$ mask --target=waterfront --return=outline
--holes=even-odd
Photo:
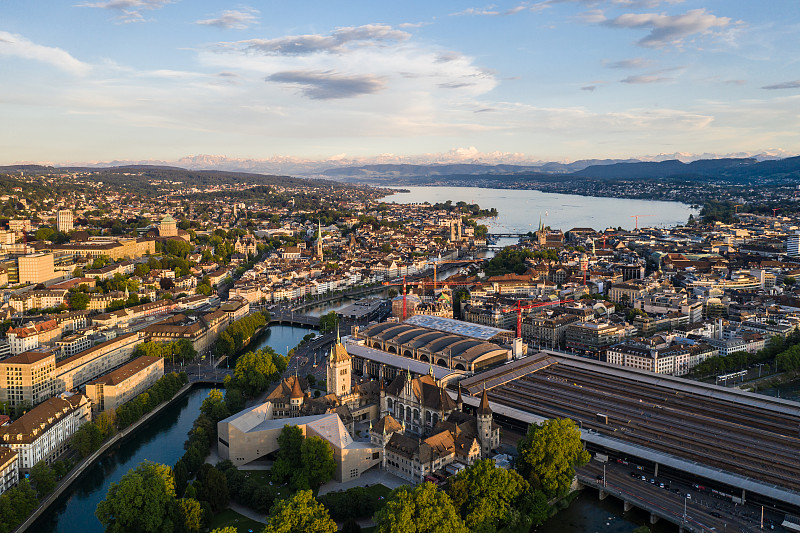
[[[639,221],[639,226],[666,227],[686,223],[690,214],[698,215],[688,205],[676,202],[671,202],[616,198],[606,198],[541,192],[533,190],[494,189],[470,187],[403,187],[408,193],[398,193],[385,197],[383,201],[401,203],[435,203],[450,200],[454,203],[460,201],[479,204],[482,209],[496,208],[499,216],[483,220],[490,232],[503,233],[526,233],[537,229],[540,217],[544,225],[565,231],[577,227],[591,227],[598,231],[610,227],[635,228],[635,220],[631,215],[648,215]]]
[[[675,525],[662,520],[653,525],[649,524],[649,513],[636,508],[625,513],[623,509],[623,502],[613,497],[609,497],[604,500],[599,499],[597,491],[590,489],[584,489],[567,509],[562,510],[535,530],[539,533],[592,533],[596,532],[611,533],[629,533],[637,527],[643,525],[647,525],[652,533],[673,533],[678,529]]]
[[[209,389],[205,387],[195,387],[184,396],[166,408],[151,421],[143,426],[130,438],[113,447],[96,463],[88,468],[40,518],[29,528],[29,532],[42,533],[102,533],[104,528],[94,514],[96,506],[105,496],[111,483],[119,481],[123,475],[142,461],[148,460],[173,466],[184,453],[183,444]],[[259,338],[255,348],[269,346],[281,353],[297,345],[304,335],[313,330],[283,325],[274,325]]]
[[[65,492],[28,530],[37,533],[69,533],[77,531],[84,533],[102,533],[104,528],[94,514],[97,505],[105,496],[111,483],[119,481],[123,475],[142,461],[147,460],[172,466],[184,453],[183,444],[208,390],[202,387],[192,389],[183,397],[162,411],[151,421],[143,426],[130,438],[112,448],[96,463],[87,469]]]

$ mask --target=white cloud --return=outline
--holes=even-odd
[[[600,21],[603,25],[614,28],[647,29],[651,32],[637,42],[640,46],[659,48],[671,45],[680,45],[684,39],[697,34],[711,34],[713,28],[723,28],[730,25],[731,19],[727,17],[718,17],[708,12],[704,9],[695,9],[679,15],[671,15],[651,13],[627,13],[612,19],[607,19]]]
[[[4,31],[0,31],[0,55],[29,59],[45,63],[75,75],[85,75],[91,70],[91,66],[77,59],[67,52],[59,48],[46,46],[37,44],[19,35],[12,34]]]
[[[503,10],[498,10],[495,5],[491,5],[481,8],[467,8],[462,11],[449,14],[452,16],[508,16],[532,9],[527,3],[523,3],[514,7]]]
[[[329,35],[315,34],[287,36],[273,39],[253,39],[221,44],[222,48],[269,55],[286,56],[299,56],[325,52],[332,53],[342,53],[358,47],[375,46],[402,42],[411,37],[409,33],[393,29],[390,25],[378,24],[362,25],[364,26],[338,28]]]
[[[610,62],[606,62],[605,61],[603,65],[607,68],[618,69],[634,69],[645,68],[650,66],[652,62],[650,60],[640,57],[639,57]]]
[[[127,23],[143,21],[144,17],[141,11],[162,9],[166,5],[171,3],[175,0],[108,0],[99,2],[86,2],[78,5],[78,7],[87,7],[108,9],[120,12],[118,19],[122,22]]]
[[[266,81],[291,84],[300,86],[302,94],[312,99],[331,99],[350,98],[367,94],[373,94],[384,90],[386,86],[384,78],[367,75],[343,75],[330,71],[285,71],[275,73],[267,77]]]
[[[629,76],[619,81],[623,83],[632,84],[644,84],[657,83],[669,81],[673,81],[673,78],[657,76],[655,75],[636,75],[634,76]]]
[[[772,90],[785,89],[795,89],[800,88],[800,80],[792,80],[794,81],[789,81],[770,85],[764,86],[763,85],[762,89]]]
[[[199,20],[194,23],[201,25],[207,25],[217,27],[223,29],[245,29],[258,22],[258,11],[254,10],[243,11],[235,10],[226,10],[219,16],[215,18]]]

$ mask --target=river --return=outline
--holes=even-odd
[[[499,216],[482,221],[495,233],[525,233],[536,230],[540,219],[545,226],[565,231],[577,227],[590,227],[600,231],[610,227],[635,228],[636,220],[631,215],[640,215],[639,225],[651,227],[669,227],[686,222],[690,214],[698,214],[687,205],[675,202],[593,197],[543,192],[532,190],[491,189],[467,187],[403,187],[411,192],[394,194],[383,198],[389,202],[404,203],[443,202],[450,200],[454,203],[461,201],[479,204],[483,209],[496,208]]]
[[[199,412],[199,407],[207,395],[208,388],[193,388],[188,394],[165,409],[127,440],[118,444],[106,453],[102,459],[87,469],[37,521],[27,530],[31,533],[104,533],[101,524],[94,514],[97,504],[104,499],[111,483],[119,481],[123,475],[142,461],[148,460],[173,466],[184,453],[183,444],[192,425]],[[269,346],[281,353],[286,353],[286,347],[292,348],[297,345],[304,335],[313,330],[283,325],[274,325],[257,340],[256,348]]]

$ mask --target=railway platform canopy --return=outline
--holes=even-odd
[[[542,418],[571,418],[582,428],[586,442],[606,447],[699,477],[797,507],[800,502],[800,405],[794,402],[734,389],[623,367],[547,350],[465,379],[461,383],[471,394],[485,386],[493,409],[495,403]]]
[[[668,467],[706,479],[741,489],[748,493],[754,493],[777,501],[781,501],[800,508],[800,493],[789,490],[779,486],[762,482],[752,478],[705,465],[699,462],[690,460],[642,446],[630,443],[601,434],[593,430],[581,429],[582,441],[627,455],[656,463],[663,467]]]

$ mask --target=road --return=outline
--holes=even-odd
[[[646,510],[654,509],[666,516],[670,517],[670,521],[679,525],[684,524],[687,530],[707,532],[753,532],[760,531],[760,507],[736,504],[714,496],[708,490],[704,490],[661,477],[655,478],[639,470],[634,464],[624,465],[612,462],[605,465],[605,490],[610,494],[620,498]],[[594,460],[577,470],[580,479],[587,481],[589,485],[602,488],[603,484],[603,465]],[[765,529],[769,530],[769,519],[778,525],[782,520],[782,515],[767,513],[765,517]],[[660,482],[665,483],[665,488],[658,487]],[[641,474],[647,478],[643,482],[640,478]],[[649,479],[654,479],[655,484],[650,484]],[[712,511],[720,516],[711,515]],[[776,530],[782,530],[779,525]]]

